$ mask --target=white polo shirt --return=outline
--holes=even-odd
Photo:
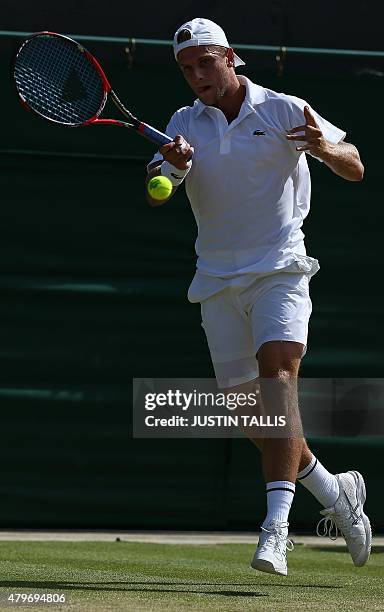
[[[244,275],[265,274],[295,266],[312,276],[319,268],[317,260],[307,257],[301,228],[310,208],[311,183],[306,155],[296,151],[296,146],[303,144],[286,140],[286,130],[305,124],[303,109],[308,103],[300,98],[276,92],[253,83],[244,76],[238,75],[239,81],[246,86],[246,95],[237,118],[229,124],[221,110],[196,100],[193,106],[179,109],[172,117],[165,132],[173,138],[180,133],[195,149],[191,170],[185,179],[186,191],[199,229],[195,246],[197,255],[197,272],[188,294],[190,301],[200,301],[222,289],[225,285],[240,282]],[[311,109],[326,140],[334,144],[345,138],[346,133],[324,119]],[[161,154],[157,153],[150,163],[162,159]]]

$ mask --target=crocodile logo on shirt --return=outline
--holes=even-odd
[[[258,136],[265,135],[265,131],[259,130],[255,130],[253,133],[253,135]]]

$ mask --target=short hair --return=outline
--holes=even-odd
[[[228,49],[226,47],[218,45],[207,45],[207,49],[210,53],[218,55],[221,57],[225,57]]]

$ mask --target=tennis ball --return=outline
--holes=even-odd
[[[171,181],[167,177],[163,176],[154,176],[149,182],[147,187],[149,195],[156,200],[164,200],[169,197],[172,191],[173,187]]]

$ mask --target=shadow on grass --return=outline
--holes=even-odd
[[[316,551],[327,552],[336,552],[340,553],[341,552],[348,553],[347,549],[345,544],[335,545],[329,546],[325,545],[323,546],[319,545],[311,546],[306,546],[306,548]],[[371,547],[371,553],[384,553],[384,545],[376,545]]]
[[[188,587],[216,587],[220,586],[241,587],[266,587],[291,588],[293,587],[323,589],[341,589],[345,587],[334,585],[302,584],[291,584],[270,582],[261,584],[253,582],[239,583],[197,583],[157,581],[143,581],[93,582],[37,581],[19,581],[0,581],[0,588],[40,589],[59,591],[81,591],[124,592],[173,593],[195,594],[211,596],[210,595],[229,597],[268,597],[268,593],[262,593],[254,590],[250,591],[228,589],[210,590],[193,590]],[[150,588],[158,586],[163,588]],[[177,587],[175,588],[164,588],[165,587]]]
[[[89,583],[57,582],[37,581],[0,581],[0,588],[37,589],[59,592],[74,591],[128,592],[157,593],[177,593],[207,595],[208,596],[216,595],[227,597],[267,597],[267,594],[255,591],[221,590],[193,590],[187,587],[192,586],[206,587],[207,586],[220,586],[216,583],[195,583],[191,584],[185,583],[149,582],[109,582],[97,583],[93,582]],[[174,588],[149,588],[157,585],[164,587],[164,586],[185,587],[184,589]],[[244,585],[254,587],[254,584]],[[231,583],[230,586],[236,586]]]

